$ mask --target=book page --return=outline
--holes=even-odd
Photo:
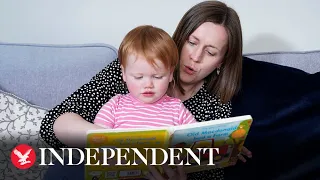
[[[202,170],[207,169],[211,169],[219,167],[224,167],[228,166],[233,165],[237,162],[238,157],[237,156],[240,152],[246,138],[252,122],[251,116],[243,116],[243,118],[238,119],[231,121],[226,121],[223,123],[208,123],[204,126],[198,126],[183,128],[177,128],[171,138],[170,147],[178,148],[191,148],[194,153],[200,158],[195,160],[189,153],[185,151],[181,154],[181,158],[184,164],[191,164],[184,167],[187,172],[193,172]],[[196,148],[218,148],[220,152],[214,151],[210,154],[209,150],[205,151],[200,151]],[[208,166],[210,158],[213,162],[215,162]],[[198,163],[200,159],[200,166]]]

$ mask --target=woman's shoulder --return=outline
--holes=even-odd
[[[104,96],[109,100],[110,99],[117,94],[125,94],[127,93],[127,89],[125,84],[122,79],[122,76],[120,63],[118,59],[116,59],[111,62],[97,74],[91,79],[89,85],[84,85],[87,87],[83,87],[83,89],[87,91],[88,87],[87,86],[90,86],[90,91],[93,92],[98,92]]]
[[[120,63],[117,57],[116,59],[111,62],[105,66],[102,70],[91,79],[91,81],[105,81],[103,80],[109,79],[115,77],[116,79],[120,79],[118,78],[121,77],[121,68]]]
[[[116,59],[109,63],[103,70],[105,73],[109,74],[113,75],[112,74],[116,75],[121,74],[121,66],[119,61],[117,57]]]
[[[184,104],[197,120],[198,121],[206,121],[223,118],[229,117],[231,113],[231,104],[223,104],[217,95],[209,93],[209,91],[207,91],[206,86],[203,86],[197,93],[196,95],[189,99],[185,101],[184,100]]]
[[[219,109],[223,108],[229,111],[231,110],[231,104],[230,100],[227,104],[222,103],[221,99],[220,98],[217,94],[213,94],[208,91],[207,89],[207,85],[205,82],[202,87],[200,89],[196,94],[196,95],[189,99],[186,103],[191,104],[189,103],[194,104],[197,106],[203,106],[201,105],[208,106],[212,106]]]
[[[118,87],[123,85],[122,77],[121,72],[121,68],[120,63],[118,59],[115,59],[105,67],[95,76],[90,80],[92,81],[96,81],[94,82],[104,86],[108,86],[108,88],[113,88]],[[109,87],[112,86],[114,87]]]

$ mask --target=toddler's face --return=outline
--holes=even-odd
[[[169,83],[172,81],[173,76],[169,69],[166,69],[163,64],[160,60],[155,60],[155,66],[149,64],[145,57],[141,56],[130,55],[127,60],[125,69],[122,66],[122,71],[123,79],[126,83],[129,91],[134,97],[142,102],[147,103],[153,103],[159,100],[167,91]]]

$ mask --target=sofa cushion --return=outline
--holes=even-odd
[[[315,177],[320,166],[319,162],[320,158],[320,149],[316,144],[320,138],[320,126],[319,122],[320,116],[320,72],[312,74],[293,68],[270,63],[257,61],[244,57],[242,85],[242,90],[232,101],[233,106],[232,116],[247,114],[251,114],[254,120],[245,145],[253,152],[253,158],[246,163],[239,162],[236,166],[230,168],[226,168],[226,173],[227,179],[267,179],[311,179]]]
[[[0,81],[0,89],[14,94],[24,99],[33,104],[50,109],[59,104],[74,91],[87,82],[110,62],[117,57],[117,52],[115,48],[109,45],[103,44],[69,45],[46,45],[24,44],[18,44],[0,43],[0,72],[1,76]]]
[[[320,51],[318,50],[316,51],[301,51],[279,52],[269,52],[253,53],[249,53],[245,54],[245,56],[255,60],[273,63],[274,64],[279,64],[279,65],[291,67],[303,70],[304,71],[310,73],[315,73],[320,71],[320,65],[319,61],[320,57]]]
[[[42,179],[43,176],[48,166],[37,166],[40,162],[40,156],[37,156],[37,159],[34,165],[30,168],[26,170],[20,170],[15,167],[11,162],[11,152],[16,145],[23,144],[27,144],[35,149],[36,154],[39,154],[39,150],[38,147],[49,147],[41,138],[39,134],[39,130],[41,122],[48,110],[37,106],[33,106],[24,100],[14,95],[0,90],[0,147],[1,147],[0,151],[1,155],[0,162],[0,179],[19,179],[23,175],[24,178],[33,179]]]

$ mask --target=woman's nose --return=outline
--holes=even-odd
[[[191,59],[196,62],[200,61],[202,53],[201,48],[197,47],[198,48],[193,48],[191,54]]]

